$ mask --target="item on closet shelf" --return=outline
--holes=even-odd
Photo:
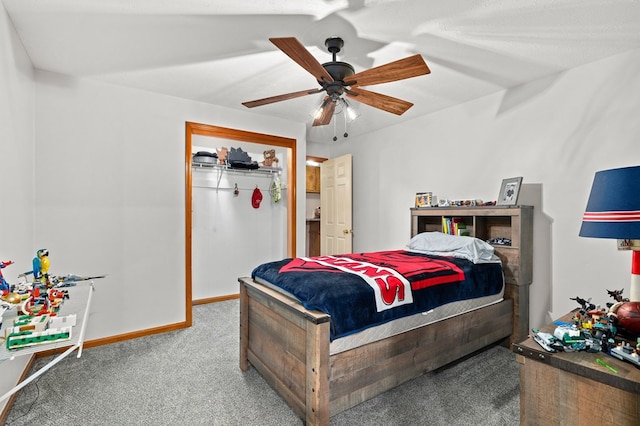
[[[251,202],[253,207],[256,209],[260,207],[260,204],[263,198],[262,194],[258,186],[256,186],[253,192]]]
[[[220,164],[226,164],[227,157],[228,153],[228,148],[224,147],[223,146],[220,150],[216,149],[217,154],[218,158]]]
[[[199,151],[193,155],[193,162],[197,163],[206,164],[215,164],[217,161],[218,155],[215,153],[204,151]]]
[[[258,169],[259,167],[257,162],[252,160],[248,153],[242,150],[242,148],[234,148],[232,147],[227,157],[227,161],[232,168],[249,169]]]
[[[242,169],[247,169],[254,170],[259,168],[259,166],[257,162],[232,161],[228,161],[231,168]]]
[[[252,161],[250,156],[249,156],[247,152],[243,151],[242,148],[234,148],[232,147],[229,152],[227,157],[228,161],[232,162],[236,161],[241,162],[245,162],[249,163]]]
[[[276,175],[275,175],[272,183],[270,189],[270,193],[274,202],[274,203],[278,203],[281,199],[281,183],[280,178]]]
[[[276,156],[275,151],[275,149],[271,149],[263,152],[264,158],[263,163],[262,161],[261,166],[268,167],[276,167],[279,160]]]

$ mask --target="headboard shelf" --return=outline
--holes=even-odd
[[[514,300],[514,307],[520,317],[519,330],[514,331],[517,342],[519,337],[526,338],[528,334],[529,305],[521,306],[519,300],[523,299],[523,292],[529,292],[529,286],[532,282],[533,242],[533,206],[519,206],[463,207],[455,207],[411,208],[411,237],[423,232],[443,232],[443,218],[455,218],[465,225],[469,235],[487,241],[502,238],[509,239],[512,245],[504,245],[494,244],[495,253],[502,260],[506,283],[505,298],[510,298]]]

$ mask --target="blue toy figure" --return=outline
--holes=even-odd
[[[0,296],[4,296],[10,292],[11,288],[10,284],[6,281],[2,273],[2,269],[3,269],[7,266],[12,264],[14,262],[10,260],[11,261],[6,261],[0,262]]]
[[[38,249],[35,256],[32,261],[32,266],[33,270],[25,273],[26,274],[33,274],[34,278],[34,283],[40,282],[38,283],[49,286],[49,281],[48,272],[50,263],[48,257],[49,253],[47,249]]]

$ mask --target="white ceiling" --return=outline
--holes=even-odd
[[[310,114],[321,101],[323,94],[311,95],[247,110],[240,102],[318,87],[315,79],[268,41],[270,37],[297,37],[321,63],[332,60],[323,43],[328,36],[341,36],[346,43],[338,59],[352,64],[357,72],[417,53],[423,56],[432,74],[367,88],[374,91],[406,100],[415,104],[404,115],[398,116],[361,104],[356,104],[362,115],[347,128],[351,135],[362,134],[407,120],[609,56],[640,47],[640,0],[325,0],[2,0],[35,68],[80,77],[89,77],[117,84],[306,123],[308,140],[329,143],[335,131],[341,139],[345,120],[340,116],[327,126],[312,128]]]

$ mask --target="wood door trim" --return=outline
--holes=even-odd
[[[287,155],[287,179],[286,186],[288,190],[287,203],[287,252],[289,257],[294,257],[296,252],[296,208],[297,188],[296,184],[297,166],[297,143],[296,139],[204,124],[191,122],[186,122],[185,131],[185,242],[185,277],[186,289],[185,294],[186,302],[186,322],[188,326],[192,326],[192,135],[198,135],[222,138],[231,140],[282,147],[288,150]]]

